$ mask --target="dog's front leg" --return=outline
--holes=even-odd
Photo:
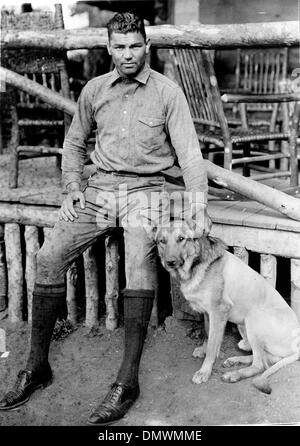
[[[206,339],[204,340],[202,345],[198,347],[195,348],[192,355],[194,357],[204,358],[206,354],[207,348],[207,341],[209,334],[209,317],[207,313],[204,313],[204,323]]]
[[[211,374],[213,365],[219,353],[223,337],[225,326],[228,319],[221,313],[209,314],[209,333],[207,347],[206,352],[206,356],[201,368],[195,373],[192,379],[193,383],[199,384],[207,381]]]

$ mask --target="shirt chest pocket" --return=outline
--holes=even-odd
[[[144,149],[151,150],[161,147],[165,139],[164,127],[165,123],[165,118],[150,117],[146,116],[142,116],[138,118],[138,123],[136,133],[136,141],[142,145]]]

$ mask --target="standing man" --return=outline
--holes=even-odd
[[[0,410],[9,410],[24,404],[37,388],[44,387],[52,381],[52,372],[48,360],[49,347],[55,323],[65,306],[65,273],[72,262],[102,234],[118,223],[124,228],[125,248],[126,288],[123,292],[124,298],[124,320],[125,342],[123,360],[115,382],[101,404],[91,415],[88,422],[95,425],[109,424],[123,417],[139,395],[138,370],[156,288],[155,246],[147,230],[149,224],[166,222],[167,213],[165,183],[161,171],[173,166],[177,155],[182,171],[186,189],[191,195],[191,213],[204,232],[209,232],[211,223],[206,211],[207,201],[207,178],[198,141],[185,97],[179,87],[164,76],[151,69],[145,61],[151,44],[146,37],[143,21],[132,13],[117,13],[108,24],[108,49],[116,68],[111,72],[93,79],[85,86],[78,101],[77,110],[64,143],[62,168],[68,194],[61,207],[60,218],[48,239],[37,254],[37,274],[33,297],[31,347],[29,357],[25,369],[20,371],[15,385],[0,402]],[[91,156],[96,169],[84,191],[80,190],[81,177],[86,156],[86,143],[94,123],[97,128],[95,149]],[[154,195],[164,199],[153,200]]]

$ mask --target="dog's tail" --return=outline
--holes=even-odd
[[[255,378],[254,378],[252,382],[255,387],[261,391],[267,394],[271,394],[272,390],[270,385],[268,381],[268,377],[275,373],[283,367],[284,367],[298,360],[299,358],[299,352],[297,352],[293,354],[282,359],[276,363],[268,369],[261,375]]]

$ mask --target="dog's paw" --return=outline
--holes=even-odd
[[[211,373],[210,371],[201,371],[201,369],[200,369],[193,375],[192,380],[195,384],[200,384],[208,381],[209,377],[210,377]]]
[[[241,378],[241,377],[238,371],[231,371],[233,372],[228,372],[222,375],[222,379],[224,382],[233,383],[234,383],[240,380]]]
[[[193,352],[192,355],[194,357],[201,358],[205,357],[206,351],[206,345],[201,345],[203,346],[196,347]]]
[[[249,343],[243,339],[238,343],[238,348],[243,351],[249,352],[253,350],[252,349]]]
[[[223,363],[222,366],[227,368],[232,367],[238,364],[238,361],[237,363],[234,357],[226,359]]]

